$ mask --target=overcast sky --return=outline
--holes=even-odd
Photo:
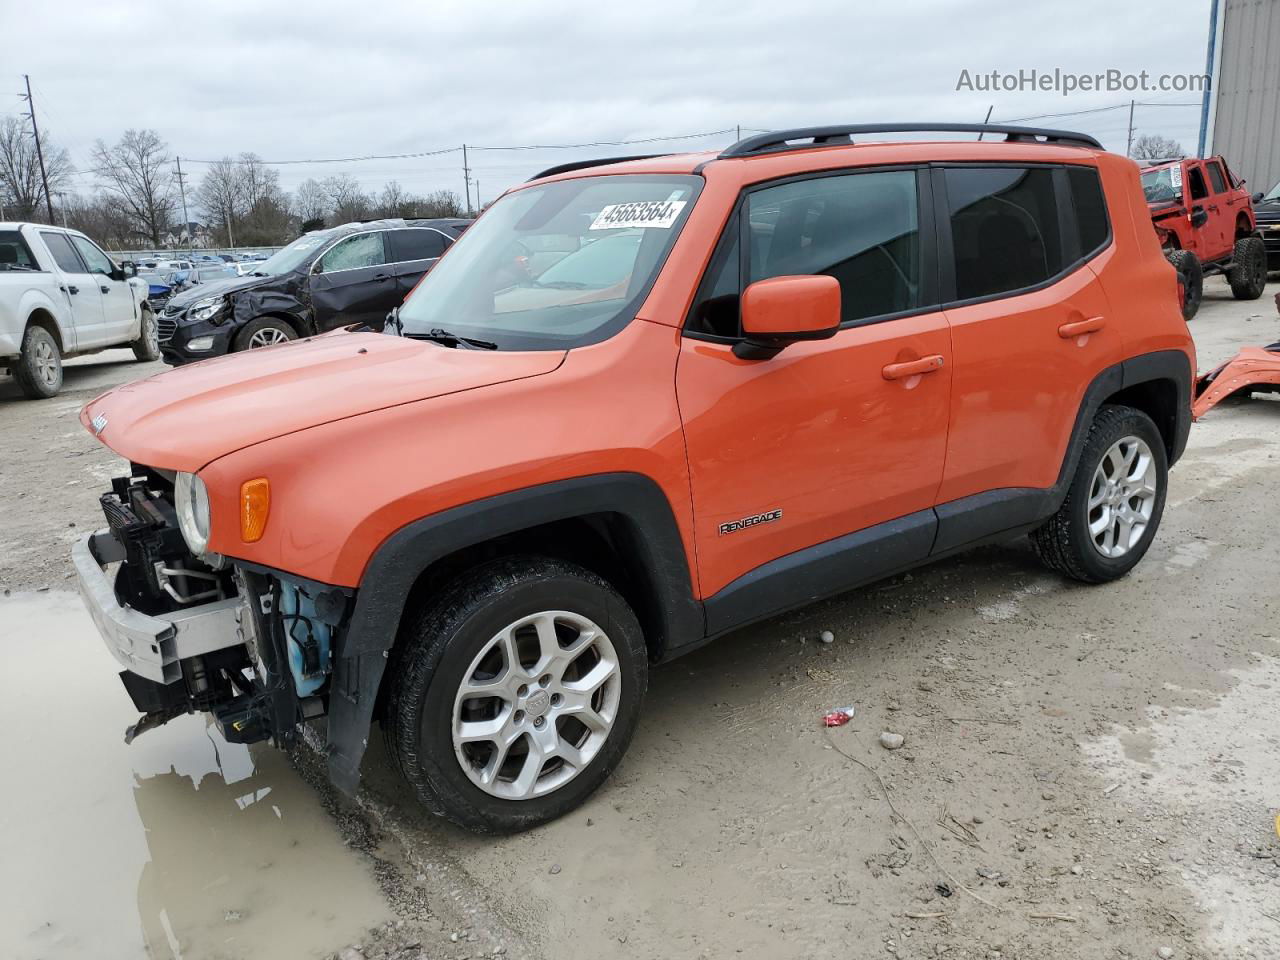
[[[1126,104],[1125,109],[1035,122],[1094,133],[1112,150],[1125,150],[1129,98],[1178,104],[1199,102],[1199,93],[957,92],[961,71],[1147,71],[1154,75],[1204,72],[1210,0],[1155,4],[1092,0],[1070,2],[793,0],[785,3],[575,2],[568,0],[436,2],[297,2],[289,12],[273,1],[145,4],[0,1],[1,58],[11,94],[31,75],[39,121],[70,153],[86,189],[91,146],[98,137],[113,142],[125,128],[155,128],[198,180],[205,161],[250,150],[269,161],[408,153],[448,148],[573,143],[680,135],[730,128],[773,128],[835,122],[957,120],[1005,119]],[[471,164],[484,201],[545,166],[585,156],[715,148],[733,140],[732,134],[620,148],[471,152]],[[349,172],[371,191],[393,177],[410,190],[463,189],[460,154],[424,158],[279,166],[282,185],[290,190],[305,178]],[[1138,107],[1137,133],[1162,133],[1195,150],[1198,106]],[[13,95],[3,111],[24,109]]]

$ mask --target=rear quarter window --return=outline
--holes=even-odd
[[[1107,244],[1110,238],[1110,229],[1105,198],[1097,171],[1091,167],[1067,167],[1067,175],[1076,222],[1080,255],[1089,257]]]

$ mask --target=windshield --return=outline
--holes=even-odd
[[[1268,202],[1280,200],[1280,182],[1278,182],[1265,194],[1262,202]]]
[[[690,211],[702,181],[698,177],[636,174],[578,178],[521,190],[503,197],[469,229],[408,297],[398,313],[404,336],[425,335],[438,328],[454,335],[493,342],[503,349],[561,349],[605,339],[627,323],[647,292]]]
[[[250,270],[246,271],[267,276],[278,276],[291,272],[307,260],[333,236],[330,231],[315,231],[304,235],[262,262],[253,262]]]
[[[1178,200],[1182,194],[1181,171],[1181,164],[1173,164],[1169,166],[1149,170],[1141,174],[1141,180],[1146,200],[1150,202],[1157,202]]]

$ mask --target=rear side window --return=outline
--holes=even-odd
[[[1067,172],[1079,241],[1079,253],[1087,258],[1108,242],[1110,231],[1105,198],[1097,171],[1088,167],[1068,166]]]
[[[1221,193],[1226,191],[1226,183],[1219,164],[1215,162],[1209,162],[1206,167],[1212,187],[1214,193]]]
[[[86,269],[68,238],[63,234],[48,232],[42,232],[41,236],[59,268],[63,271],[69,273],[85,273]]]
[[[392,250],[390,259],[394,262],[405,262],[438,258],[445,250],[445,237],[434,229],[417,228],[391,231],[390,237]]]
[[[1053,173],[1051,168],[965,168],[950,168],[945,171],[952,236],[957,299],[966,300],[1006,293],[1042,284],[1061,272],[1064,266]]]
[[[1189,172],[1190,193],[1192,200],[1201,200],[1207,198],[1208,192],[1203,174],[1199,168],[1192,168]]]
[[[828,275],[840,282],[843,324],[909,310],[920,306],[921,253],[915,171],[883,171],[824,177],[783,184],[750,193],[747,202],[747,285],[763,279],[789,275]]]
[[[12,230],[0,231],[0,271],[39,271],[40,269],[27,245],[19,232]]]

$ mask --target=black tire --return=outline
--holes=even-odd
[[[1194,317],[1199,310],[1203,297],[1203,267],[1194,253],[1184,250],[1173,250],[1166,253],[1168,261],[1173,265],[1178,276],[1178,281],[1183,291],[1182,316],[1187,322]]]
[[[635,731],[647,683],[647,652],[639,622],[623,598],[603,578],[575,565],[554,559],[528,557],[497,560],[472,570],[449,585],[410,620],[388,665],[388,696],[382,730],[392,758],[426,809],[470,830],[486,833],[513,833],[555,819],[575,809],[606,780],[623,755]],[[614,649],[620,682],[613,724],[594,756],[569,780],[546,794],[518,800],[494,796],[472,781],[453,746],[454,700],[473,663],[495,636],[521,619],[545,611],[564,611],[590,620],[601,628]],[[534,741],[519,739],[526,747]],[[552,725],[562,722],[551,715]]]
[[[149,306],[144,305],[141,309],[141,320],[140,335],[131,345],[135,358],[142,363],[159,359],[160,353],[158,338],[158,331],[154,314]]]
[[[1112,581],[1128,573],[1144,556],[1158,528],[1166,500],[1168,469],[1164,442],[1153,421],[1143,412],[1127,406],[1106,405],[1099,410],[1092,423],[1066,497],[1057,512],[1030,536],[1038,557],[1051,569],[1083,582],[1096,584]],[[1154,469],[1156,490],[1149,518],[1137,541],[1122,556],[1106,557],[1089,532],[1091,515],[1089,500],[1093,490],[1095,474],[1108,451],[1122,439],[1135,437],[1143,441],[1150,452]]]
[[[1261,296],[1265,288],[1267,276],[1267,256],[1264,242],[1256,236],[1247,236],[1236,241],[1233,252],[1233,265],[1227,276],[1234,298],[1241,300],[1255,300]]]
[[[24,395],[30,399],[45,399],[53,397],[60,391],[63,381],[62,356],[56,340],[44,327],[32,324],[25,331],[19,356],[12,368],[12,373]]]
[[[236,335],[233,342],[233,351],[237,352],[273,344],[254,343],[254,339],[262,339],[274,336],[290,341],[297,339],[298,333],[294,326],[282,318],[268,316],[256,318],[244,326]]]

